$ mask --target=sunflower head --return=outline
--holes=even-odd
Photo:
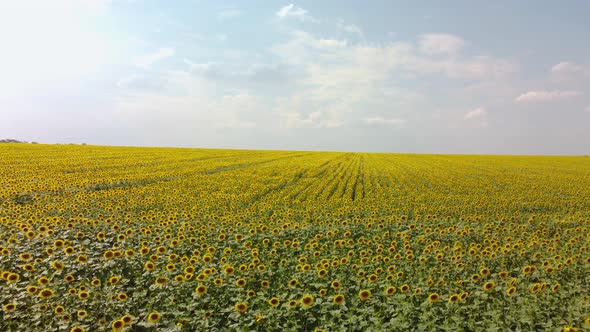
[[[487,281],[483,286],[484,291],[488,292],[492,291],[495,287],[495,282],[491,281]]]
[[[5,305],[4,304],[4,308],[3,306],[5,312],[12,312],[16,310],[17,306],[15,303],[9,303]]]
[[[42,289],[38,294],[42,299],[45,299],[54,296],[54,294],[55,294],[53,290],[49,288],[44,288],[46,289]]]
[[[512,296],[516,293],[516,287],[512,286],[505,290],[507,291],[505,292],[507,296],[511,297]]]
[[[366,301],[370,299],[371,297],[371,291],[366,289],[359,291],[358,295],[361,301]]]
[[[434,303],[439,301],[441,297],[440,296],[438,293],[432,293],[428,296],[428,300],[430,303]]]
[[[237,312],[241,314],[245,313],[248,309],[248,307],[246,303],[240,302],[235,304],[234,308]]]
[[[147,321],[151,323],[158,323],[160,321],[161,317],[160,313],[156,312],[151,312],[147,317]]]
[[[304,295],[301,299],[300,302],[303,308],[308,308],[313,305],[314,301],[314,297],[312,295],[306,294],[308,295]]]
[[[344,303],[345,301],[345,296],[342,294],[338,294],[336,295],[335,295],[332,301],[334,305],[340,305]]]
[[[207,293],[207,287],[205,285],[201,284],[200,284],[195,288],[195,292],[199,295],[203,295]]]
[[[280,303],[280,302],[279,298],[275,297],[272,297],[272,298],[268,300],[268,303],[273,307],[277,307]]]
[[[116,320],[111,323],[111,327],[113,331],[114,332],[118,332],[122,331],[125,326],[125,324],[123,320],[117,319],[119,320]]]

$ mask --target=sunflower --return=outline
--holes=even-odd
[[[372,294],[370,290],[364,289],[359,292],[358,295],[361,301],[366,301],[370,299]]]
[[[76,259],[77,263],[81,264],[85,264],[88,263],[89,259],[88,256],[84,255],[79,255]]]
[[[129,297],[128,296],[126,293],[121,293],[117,294],[117,299],[120,301],[127,301]]]
[[[487,281],[483,286],[484,291],[488,292],[492,291],[495,287],[495,282],[493,281]]]
[[[340,305],[344,303],[345,301],[345,296],[342,294],[338,294],[336,295],[335,295],[332,301],[334,305]]]
[[[50,281],[47,277],[43,276],[44,277],[40,277],[37,281],[40,285],[44,286],[48,285]]]
[[[273,307],[277,307],[280,303],[280,302],[279,298],[275,297],[272,297],[272,298],[268,300],[268,303]]]
[[[331,287],[336,290],[338,290],[341,286],[341,284],[339,280],[333,280],[331,283]]]
[[[119,283],[121,278],[118,276],[113,276],[109,278],[109,281],[110,285],[115,285]]]
[[[95,287],[99,287],[101,284],[101,280],[96,278],[92,280],[90,284],[91,284],[91,286]]]
[[[9,303],[5,305],[4,304],[3,308],[5,312],[12,312],[16,310],[17,306],[15,303]]]
[[[325,289],[320,289],[318,293],[319,293],[320,296],[325,296],[327,294],[327,290]]]
[[[485,277],[489,276],[491,272],[489,268],[482,268],[480,271],[480,275],[484,277]]]
[[[393,286],[389,286],[391,287],[386,288],[384,292],[384,293],[386,296],[390,296],[394,294],[396,292],[396,288]]]
[[[207,287],[205,285],[201,284],[200,284],[195,288],[195,292],[199,295],[203,295],[207,293]]]
[[[75,326],[70,329],[70,332],[85,332],[85,329],[83,327],[79,326]]]
[[[469,295],[469,293],[465,291],[466,292],[462,292],[460,295],[460,298],[463,302]]]
[[[234,305],[234,309],[239,313],[245,313],[248,309],[248,307],[246,303],[240,302],[241,303],[237,303]]]
[[[551,286],[551,291],[556,292],[560,290],[561,289],[561,285],[558,283],[555,284]]]
[[[70,255],[74,253],[75,249],[73,247],[69,246],[63,249],[63,250],[66,255]]]
[[[56,305],[54,309],[54,312],[56,315],[60,315],[64,313],[65,312],[65,308],[61,305]]]
[[[306,294],[300,300],[300,302],[303,308],[308,308],[313,305],[314,301],[314,297],[312,295]]]
[[[151,312],[147,317],[147,321],[151,323],[158,323],[160,321],[161,317],[160,313],[156,312]]]
[[[270,286],[270,282],[267,280],[262,280],[260,284],[262,288],[268,288]]]
[[[431,293],[428,297],[428,302],[433,303],[438,302],[440,299],[441,298],[439,294],[437,293]]]
[[[127,314],[120,318],[120,320],[122,320],[125,324],[125,326],[130,326],[133,320],[133,316]]]
[[[85,291],[80,291],[78,294],[78,298],[84,300],[88,299],[90,296],[89,292]]]
[[[111,250],[106,250],[103,254],[103,258],[106,260],[110,260],[114,258],[115,256],[114,252]]]
[[[516,292],[516,287],[512,286],[508,288],[507,288],[505,292],[506,295],[510,297],[514,295]]]
[[[164,276],[160,276],[155,278],[154,284],[158,286],[163,286],[167,284],[168,280],[168,278]]]
[[[452,304],[457,303],[461,298],[459,294],[453,294],[449,296],[448,302]]]
[[[49,288],[43,288],[38,294],[38,296],[42,298],[42,299],[46,299],[51,297],[55,294],[53,290]]]
[[[87,317],[88,313],[86,310],[78,310],[76,314],[77,318],[80,320],[82,320]]]
[[[400,286],[400,291],[403,293],[408,292],[410,290],[410,286],[407,284],[402,284],[404,285]]]
[[[242,278],[240,278],[236,280],[236,283],[235,281],[236,286],[240,287],[244,287],[246,284],[246,280]]]
[[[155,268],[155,264],[153,263],[154,262],[148,261],[144,264],[144,268],[148,271],[153,271]]]
[[[120,319],[116,319],[118,320],[113,321],[111,325],[112,331],[115,332],[121,332],[125,326],[125,322],[122,320]]]
[[[294,278],[290,280],[288,284],[290,286],[288,287],[293,287],[297,286],[298,282],[299,283],[297,279],[295,278]]]
[[[37,286],[31,285],[26,288],[26,290],[27,294],[32,295],[36,294],[38,290]]]

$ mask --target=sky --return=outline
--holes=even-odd
[[[0,10],[0,137],[47,143],[78,143],[113,145],[299,150],[480,154],[538,154],[585,155],[590,153],[590,1],[499,0],[489,1],[306,0],[297,2],[266,0],[230,1],[74,0],[2,0]]]

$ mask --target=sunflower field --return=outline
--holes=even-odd
[[[483,331],[590,331],[590,157],[432,155],[114,147],[59,145],[2,144],[0,148],[0,331]]]

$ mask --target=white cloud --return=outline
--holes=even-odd
[[[156,62],[169,57],[173,56],[175,53],[175,49],[170,47],[162,47],[157,51],[153,53],[143,55],[137,58],[135,62],[135,66],[145,67],[145,68],[149,67]]]
[[[192,137],[191,130],[207,131],[213,136],[215,130],[232,129],[250,129],[262,124],[267,126],[272,121],[265,117],[265,111],[268,107],[262,98],[251,94],[247,91],[230,91],[189,72],[175,71],[169,71],[160,74],[152,80],[159,79],[159,89],[127,89],[117,100],[117,111],[123,119],[130,122],[140,121],[131,127],[152,128],[154,132],[166,132],[165,128],[178,128],[178,132],[171,133],[174,136]],[[131,76],[120,80],[121,85],[129,82],[133,85],[135,80],[141,76]],[[278,121],[278,117],[273,120]]]
[[[385,118],[377,116],[378,117],[374,117],[366,118],[364,120],[367,124],[372,125],[399,125],[405,123],[405,120],[397,118]]]
[[[286,128],[322,128],[326,129],[335,128],[341,127],[344,123],[341,121],[327,118],[325,114],[319,111],[315,111],[305,116],[300,112],[296,112],[284,113],[283,115],[286,119]]]
[[[417,80],[421,74],[440,75],[453,79],[492,80],[505,77],[518,70],[517,64],[505,59],[489,56],[465,56],[458,54],[451,57],[438,58],[419,52],[419,45],[405,42],[371,43],[357,42],[352,44],[346,40],[323,38],[304,31],[294,31],[290,40],[282,44],[276,45],[271,49],[283,62],[294,68],[300,73],[296,78],[294,94],[307,101],[293,107],[285,106],[279,107],[287,120],[288,127],[319,127],[326,116],[334,123],[352,124],[361,119],[368,124],[399,124],[401,119],[407,118],[406,114],[399,114],[396,119],[363,116],[368,104],[374,109],[384,112],[393,105],[403,110],[409,110],[413,107],[428,100],[420,92],[398,86],[397,79],[403,77],[412,77]],[[319,114],[301,114],[299,110],[311,110],[323,112]],[[283,103],[288,106],[289,101]]]
[[[341,19],[337,21],[337,28],[342,31],[352,34],[358,35],[359,37],[363,37],[363,33],[362,29],[357,26],[353,24],[347,24]]]
[[[566,75],[571,74],[582,73],[584,70],[582,66],[568,61],[558,63],[551,68],[551,72],[554,74],[561,75]]]
[[[518,65],[511,61],[490,56],[480,56],[456,58],[444,59],[434,59],[426,57],[422,57],[414,54],[410,54],[405,65],[411,70],[417,73],[432,74],[443,74],[450,78],[488,79],[494,79],[510,75],[518,71]]]
[[[221,20],[231,19],[236,18],[242,15],[242,11],[236,7],[234,6],[228,6],[226,7],[222,7],[217,13],[217,18]]]
[[[582,94],[581,92],[577,91],[561,91],[558,90],[554,91],[529,91],[517,97],[515,101],[520,103],[537,102],[549,102],[553,101],[564,100],[574,98]]]
[[[292,18],[304,21],[308,20],[315,21],[311,16],[307,14],[308,12],[304,9],[300,7],[298,7],[293,4],[289,4],[281,8],[276,12],[276,16],[282,19]]]
[[[450,34],[440,33],[433,33],[421,35],[419,43],[421,51],[428,54],[456,54],[463,48],[465,44],[464,40],[459,37]]]
[[[486,115],[487,113],[485,109],[481,107],[476,109],[475,109],[468,112],[464,115],[464,119],[467,120],[473,119],[480,118]]]

